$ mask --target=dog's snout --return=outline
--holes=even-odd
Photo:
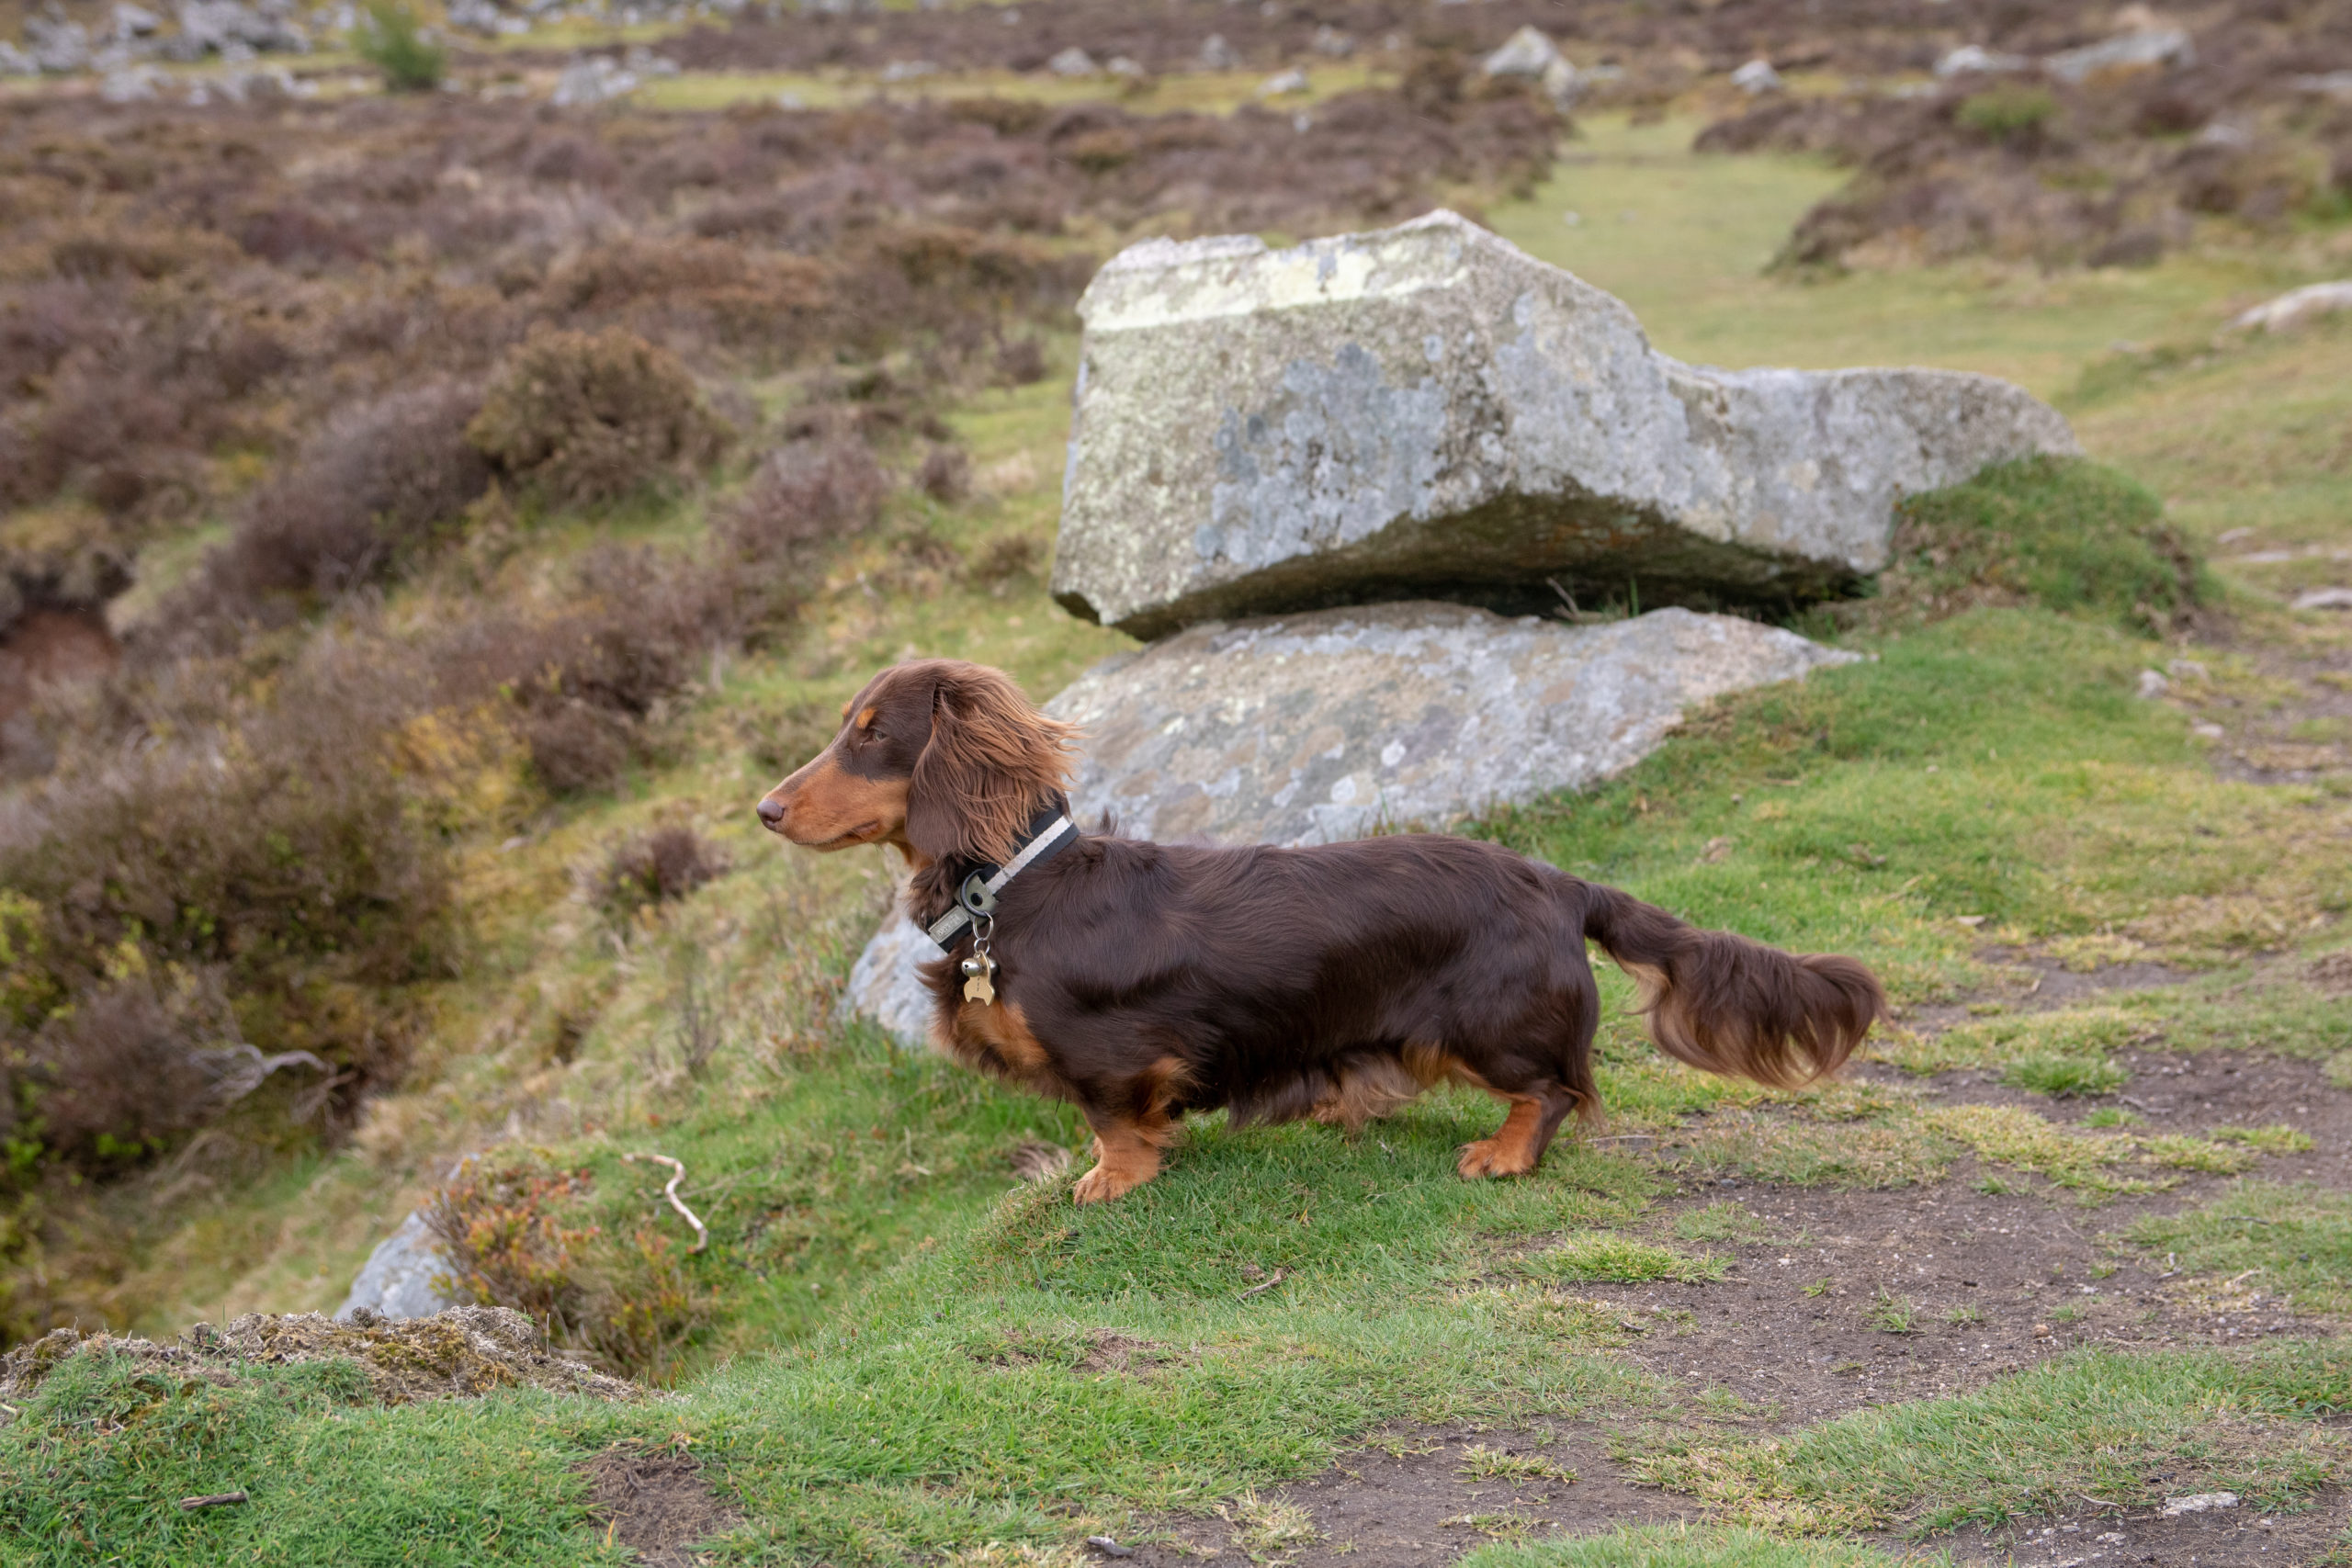
[[[762,797],[756,807],[757,813],[763,825],[771,830],[777,829],[786,813],[784,805],[772,795]]]

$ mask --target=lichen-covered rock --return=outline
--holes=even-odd
[[[1691,705],[1856,658],[1749,620],[1668,609],[1614,623],[1580,626],[1444,604],[1405,603],[1198,626],[1141,651],[1096,665],[1046,705],[1052,716],[1080,725],[1085,743],[1072,803],[1087,820],[1108,809],[1129,835],[1161,840],[1309,844],[1353,839],[1390,828],[1442,829],[1472,814],[1559,789],[1583,787],[1623,771],[1657,747]]]
[[[389,1321],[433,1316],[459,1300],[443,1286],[452,1269],[448,1259],[421,1213],[411,1213],[400,1228],[374,1248],[334,1317],[339,1321],[350,1320],[360,1312],[371,1312]]]
[[[1750,621],[1672,608],[1616,623],[1574,626],[1447,604],[1408,603],[1203,626],[1092,668],[1045,706],[1085,731],[1072,810],[1087,826],[1106,810],[1127,835],[1156,840],[1310,844],[1361,837],[1388,828],[1442,829],[1475,812],[1607,779],[1657,749],[1690,706],[1724,694],[1793,679],[1856,657]],[[894,914],[854,966],[842,1005],[911,1043],[926,1037],[933,1008],[915,968],[938,952],[905,917]]]
[[[1623,303],[1446,211],[1397,227],[1275,251],[1250,236],[1136,244],[1102,268],[1079,305],[1085,328],[1053,590],[1072,612],[1148,637],[1235,615],[1432,597],[1519,610],[1558,603],[1548,578],[1593,599],[1634,589],[1645,602],[1780,601],[1838,590],[1885,565],[1894,502],[1906,493],[1956,483],[1997,460],[2079,450],[2063,417],[2016,387],[1987,377],[1937,370],[1724,371],[1683,365],[1655,351]]]
[[[942,956],[939,948],[902,910],[894,908],[855,962],[838,1006],[842,1018],[865,1018],[903,1043],[920,1048],[928,1039],[935,1005],[919,973],[920,964]]]

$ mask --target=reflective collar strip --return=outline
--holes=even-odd
[[[1072,841],[1080,835],[1078,827],[1068,816],[1057,816],[1008,863],[983,884],[990,895],[998,894],[1020,872]],[[971,921],[970,914],[959,902],[928,929],[929,937],[944,950],[951,950]]]

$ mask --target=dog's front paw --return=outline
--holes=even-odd
[[[1119,1198],[1148,1178],[1115,1168],[1106,1164],[1098,1164],[1079,1179],[1073,1189],[1073,1201],[1081,1204],[1111,1201]]]
[[[1527,1156],[1523,1149],[1508,1148],[1500,1139],[1482,1139],[1463,1145],[1457,1166],[1459,1174],[1465,1179],[1473,1179],[1525,1175],[1534,1168],[1535,1161]]]

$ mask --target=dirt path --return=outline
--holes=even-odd
[[[1747,1213],[1745,1238],[1707,1246],[1732,1265],[1718,1283],[1588,1284],[1574,1292],[1609,1305],[1631,1340],[1617,1353],[1690,1395],[1729,1432],[1764,1433],[1807,1426],[1868,1406],[1960,1393],[2076,1348],[2229,1346],[2327,1334],[2334,1325],[2283,1306],[2255,1281],[2225,1291],[2186,1280],[2120,1235],[2137,1219],[2202,1205],[2227,1183],[2221,1176],[2188,1176],[2172,1188],[2088,1205],[2061,1189],[1980,1190],[1983,1171],[1965,1158],[1934,1186],[1860,1192],[1727,1180],[1692,1183],[1645,1218],[1643,1230],[1670,1240],[1679,1215],[1732,1202]],[[1611,1456],[1611,1424],[1560,1421],[1493,1431],[1451,1427],[1395,1431],[1318,1475],[1264,1495],[1260,1517],[1171,1517],[1134,1561],[1169,1566],[1203,1557],[1366,1568],[1447,1563],[1483,1541],[1704,1517],[1694,1499],[1633,1483]],[[2271,1517],[2234,1506],[2180,1514],[2096,1507],[1914,1543],[1889,1534],[1881,1544],[1949,1551],[1958,1561],[2045,1568],[2116,1564],[2278,1565],[2318,1562],[2352,1521],[2352,1494],[2328,1487],[2299,1511]],[[2352,1190],[2352,1100],[2313,1064],[2225,1051],[2192,1055],[2129,1052],[2126,1095],[2152,1131],[2197,1134],[2218,1126],[2286,1123],[2312,1135],[2310,1150],[2264,1158],[2255,1177]],[[1928,1081],[1939,1100],[2026,1104],[2054,1120],[2077,1121],[2100,1100],[2054,1100],[2004,1087],[1993,1072],[1952,1072]],[[2052,969],[2034,1005],[2075,1004],[2104,988],[2163,984],[2179,976],[2143,964],[2084,977]],[[1314,1539],[1275,1548],[1251,1540],[1268,1518]],[[2009,955],[2020,977],[2047,968],[2025,955]]]

